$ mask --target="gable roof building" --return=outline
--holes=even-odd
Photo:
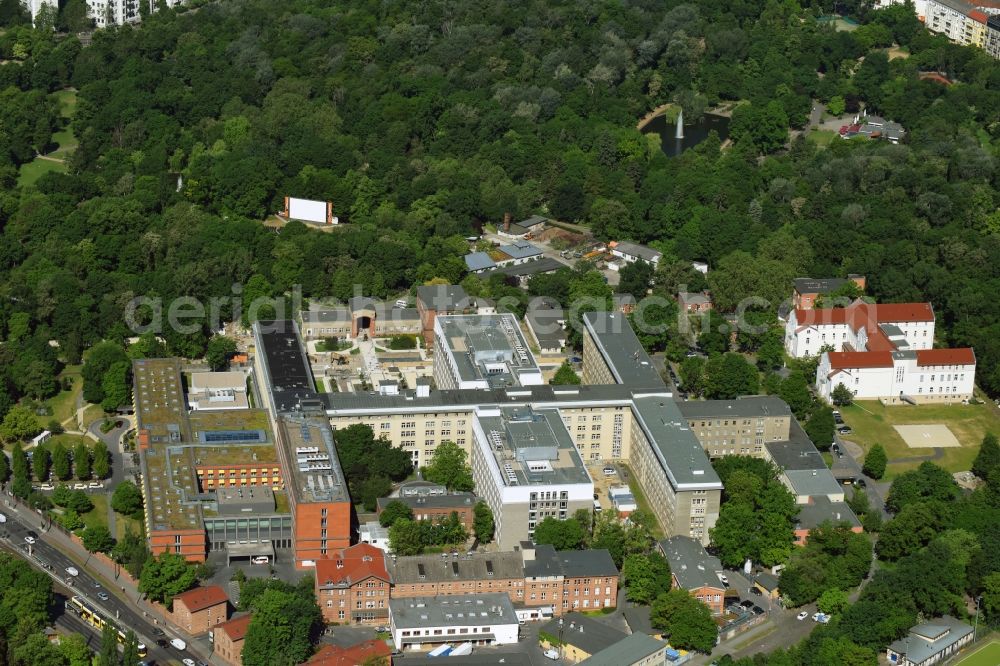
[[[582,662],[588,666],[659,666],[666,663],[668,647],[667,643],[655,639],[643,633],[634,633],[619,641],[605,648]]]
[[[659,549],[670,565],[673,586],[687,591],[694,597],[708,606],[715,615],[723,612],[725,588],[718,575],[724,570],[718,557],[709,555],[701,543],[689,537],[681,536],[674,536],[657,542]]]
[[[890,663],[900,666],[926,666],[943,661],[971,642],[973,638],[974,628],[950,616],[946,615],[911,628],[907,636],[893,642],[887,649],[887,657]]]
[[[628,634],[580,613],[572,612],[561,618],[552,620],[541,627],[540,631],[557,638],[562,642],[563,657],[571,663],[578,662],[597,654],[609,646],[613,645],[627,638]]]

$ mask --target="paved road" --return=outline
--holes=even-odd
[[[158,648],[155,643],[157,627],[137,609],[134,600],[127,599],[109,580],[98,579],[88,567],[89,561],[79,562],[69,557],[48,543],[49,535],[37,523],[42,518],[35,516],[27,520],[27,511],[5,506],[3,511],[8,520],[3,526],[2,536],[17,554],[48,574],[57,582],[57,588],[69,596],[76,595],[82,597],[124,627],[133,629],[141,641],[147,645],[150,657],[163,664],[177,662],[185,655],[172,649]],[[40,535],[35,544],[29,546],[24,540],[30,529]],[[72,566],[78,570],[78,576],[70,576],[65,570]],[[97,595],[103,592],[108,594],[108,600],[100,600]]]
[[[4,513],[7,517],[3,533],[11,546],[18,555],[49,574],[57,583],[57,587],[68,596],[80,596],[115,620],[124,628],[131,628],[149,650],[149,655],[159,663],[167,663],[180,660],[179,653],[156,647],[155,626],[136,611],[135,604],[121,597],[121,591],[111,595],[111,581],[100,582],[87,568],[86,563],[82,566],[48,544],[43,530],[32,521],[28,525],[41,537],[29,548],[24,539],[29,530],[10,507],[4,507]],[[65,571],[69,567],[75,567],[79,572],[79,576],[71,576]],[[107,601],[99,599],[97,595],[102,592],[108,595]]]
[[[839,435],[835,435],[835,442],[845,455],[838,457],[834,454],[835,465],[853,470],[857,478],[865,481],[865,489],[867,493],[872,507],[882,511],[883,519],[887,519],[890,515],[884,508],[886,495],[891,484],[878,481],[864,474],[860,460],[863,456],[863,449],[852,442],[843,440]]]

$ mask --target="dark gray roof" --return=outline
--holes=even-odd
[[[649,606],[627,606],[623,612],[624,617],[630,629],[633,633],[641,632],[649,635],[662,633],[661,631],[653,627],[651,623],[651,610]]]
[[[467,309],[473,307],[472,301],[461,285],[424,285],[417,287],[417,300],[424,305],[425,309],[448,312]]]
[[[618,383],[639,387],[663,387],[664,383],[653,363],[638,339],[624,314],[607,312],[589,312],[584,314],[583,321]]]
[[[351,318],[351,314],[348,308],[344,307],[335,308],[320,310],[305,310],[301,312],[301,318],[304,323],[322,324],[325,323],[344,323],[349,322]]]
[[[296,411],[303,406],[321,405],[322,401],[316,391],[310,366],[299,333],[297,324],[289,319],[276,321],[259,321],[254,324],[254,332],[257,348],[257,353],[263,357],[265,378],[258,378],[261,390],[270,392],[275,411],[282,412]]]
[[[539,299],[534,300],[539,301],[534,308],[530,304],[525,316],[526,321],[532,332],[542,346],[551,345],[561,345],[567,336],[562,324],[566,319],[565,312],[557,303],[553,304]]]
[[[760,395],[762,396],[746,396],[731,400],[691,400],[678,403],[678,407],[684,417],[689,419],[704,418],[722,418],[727,417],[746,418],[776,416],[791,416],[791,411],[787,403],[775,396]]]
[[[677,580],[678,586],[686,590],[692,590],[704,587],[710,587],[722,590],[724,588],[717,574],[723,570],[721,563],[718,558],[709,555],[701,543],[689,537],[683,536],[675,536],[659,541],[659,546],[670,565],[671,573]]]
[[[844,502],[834,502],[825,496],[817,496],[811,498],[808,504],[799,505],[799,512],[795,520],[797,529],[814,529],[825,521],[830,521],[835,524],[842,522],[847,522],[853,527],[860,527],[861,523],[848,505]]]
[[[777,589],[779,585],[779,578],[776,576],[768,572],[762,572],[757,574],[754,580],[756,584],[758,584],[766,590],[771,591]]]
[[[485,626],[503,624],[517,624],[517,618],[508,595],[501,592],[450,596],[417,597],[390,599],[389,605],[393,626],[404,629],[425,627],[470,626]]]
[[[609,646],[580,663],[590,666],[619,666],[635,664],[660,653],[665,653],[668,647],[667,643],[655,639],[643,633],[634,633]]]
[[[542,250],[530,242],[522,240],[517,240],[509,244],[500,246],[499,250],[504,253],[515,259],[522,259],[542,255]]]
[[[825,467],[821,469],[791,470],[784,470],[784,475],[788,480],[794,495],[815,497],[839,494],[843,493],[843,489],[829,469]]]
[[[637,257],[650,262],[657,261],[662,257],[662,253],[646,246],[629,242],[619,241],[613,249],[629,255]]]
[[[675,489],[722,489],[721,481],[709,461],[707,455],[681,414],[673,398],[654,395],[634,398],[635,417],[651,442],[668,478]]]
[[[843,278],[794,278],[793,285],[796,291],[801,294],[811,293],[822,294],[830,293],[840,288],[849,281]]]
[[[543,273],[553,272],[562,268],[567,268],[567,266],[552,258],[543,256],[537,259],[516,265],[507,265],[488,271],[484,275],[488,278],[495,274],[504,275],[510,277],[518,277]]]
[[[797,420],[791,419],[788,441],[765,442],[764,446],[775,464],[779,467],[786,470],[826,470],[827,466],[820,453],[801,427]]]
[[[485,252],[474,252],[464,256],[467,268],[471,271],[476,271],[483,270],[495,267],[495,263],[491,257]]]
[[[473,493],[462,492],[439,495],[420,495],[396,497],[385,497],[376,499],[380,511],[391,502],[400,502],[414,509],[450,509],[470,507],[474,506],[477,498]]]
[[[524,577],[524,564],[521,552],[477,552],[470,554],[460,554],[456,557],[437,555],[426,555],[398,557],[393,561],[387,559],[387,570],[394,585],[409,584],[493,579],[497,580],[518,579]]]
[[[626,638],[629,635],[608,625],[576,612],[571,612],[562,617],[562,630],[560,631],[559,619],[555,619],[543,625],[539,630],[561,639],[563,643],[572,645],[590,655],[596,654],[605,648]]]
[[[908,661],[914,663],[922,663],[945,650],[973,632],[973,627],[951,616],[943,616],[916,626],[910,629],[910,636],[895,641],[889,646],[890,650],[899,654],[905,655]]]
[[[501,405],[510,404],[549,403],[557,405],[561,403],[588,402],[619,403],[624,406],[632,400],[633,387],[608,384],[602,385],[553,386],[549,385],[526,386],[495,389],[432,390],[427,397],[416,397],[410,392],[395,396],[383,396],[372,393],[342,392],[323,394],[330,412],[347,412],[356,410],[372,413],[381,410],[390,411],[404,409],[433,411],[448,408],[492,404]]]
[[[548,223],[548,218],[541,216],[537,215],[533,215],[528,218],[517,223],[521,226],[525,228],[529,228],[543,224]]]
[[[575,551],[556,551],[550,544],[534,545],[534,560],[526,554],[524,564],[524,576],[530,578],[538,578],[556,576],[562,576],[567,578],[586,577],[617,576],[619,572],[607,549],[594,549]]]

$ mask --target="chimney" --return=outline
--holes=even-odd
[[[509,232],[512,218],[510,211],[504,213],[503,228],[504,232]]]

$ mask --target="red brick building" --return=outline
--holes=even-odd
[[[326,644],[311,658],[303,664],[310,666],[356,666],[362,664],[381,664],[385,666],[391,666],[391,651],[385,641],[370,640],[350,647],[343,647]]]
[[[619,572],[608,550],[598,549],[575,551],[557,551],[550,545],[521,544],[524,560],[524,605],[531,607],[542,607],[551,606],[554,614],[559,615],[576,610],[583,611],[617,606]]]
[[[465,492],[452,493],[432,495],[433,494],[381,498],[377,499],[377,511],[379,516],[387,505],[394,502],[403,503],[411,509],[415,520],[425,520],[436,521],[449,518],[452,513],[456,513],[459,519],[467,530],[472,530],[474,518],[474,509],[477,499],[473,493]]]
[[[247,630],[252,617],[251,615],[246,615],[212,627],[212,637],[214,648],[214,654],[227,664],[234,666],[242,666],[242,651]]]
[[[186,632],[195,635],[201,634],[226,621],[228,617],[228,598],[222,587],[215,585],[203,587],[197,587],[174,597],[172,607],[171,620]]]
[[[384,552],[369,544],[359,544],[337,551],[331,558],[316,560],[315,583],[315,595],[326,622],[377,624],[386,622],[388,618],[388,603],[390,595],[390,578],[387,571]]]
[[[692,314],[706,312],[712,310],[713,306],[710,294],[706,291],[700,292],[680,292],[677,298],[681,311]]]
[[[721,615],[724,609],[726,588],[720,577],[723,570],[721,563],[717,558],[709,555],[701,543],[689,537],[683,536],[674,536],[658,542],[659,549],[670,564],[672,583],[672,587],[685,590],[691,595],[708,606],[714,615]]]

